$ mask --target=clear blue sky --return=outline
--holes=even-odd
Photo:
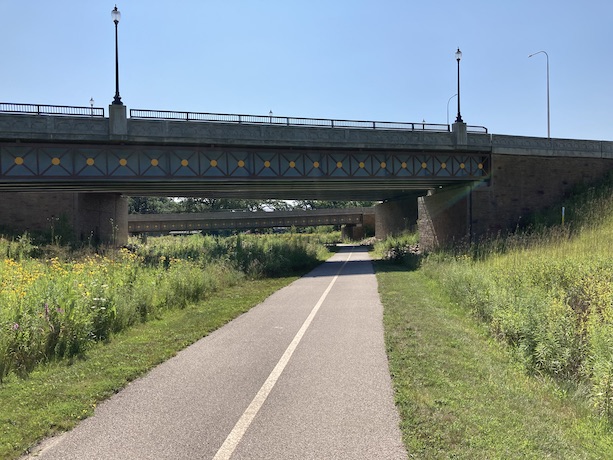
[[[463,53],[461,64],[461,111],[465,123],[484,126],[494,133],[547,137],[546,55],[527,56],[543,49],[550,55],[551,137],[613,140],[613,0],[416,1],[412,0],[229,0],[125,0],[116,4],[122,15],[119,27],[120,94],[128,108],[255,114],[326,118],[447,123],[447,100],[456,93],[457,65],[453,54],[459,46]],[[0,27],[0,101],[87,106],[92,96],[96,106],[108,107],[114,97],[114,26],[109,13],[116,3],[97,0],[0,0],[3,21]],[[455,97],[449,105],[449,121],[454,121],[458,106]]]

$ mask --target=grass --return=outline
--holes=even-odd
[[[468,311],[484,322],[491,334],[509,345],[527,372],[550,377],[563,386],[575,387],[600,415],[613,421],[613,239],[613,211],[610,204],[608,210],[601,204],[602,216],[578,230],[567,227],[555,227],[531,234],[516,234],[502,242],[484,245],[472,253],[460,255],[436,254],[428,257],[422,265],[422,271],[435,280]]]
[[[56,244],[41,250],[26,234],[15,240],[0,239],[0,459],[16,458],[41,439],[72,427],[80,420],[90,415],[97,403],[120,389],[132,380],[250,308],[313,267],[330,255],[321,242],[320,235],[288,235],[281,237],[270,235],[241,235],[225,238],[203,236],[152,238],[149,245],[135,245],[118,251],[104,248],[94,253],[89,247],[76,252]]]
[[[400,411],[402,433],[410,458],[429,459],[449,458],[460,459],[498,459],[517,458],[594,459],[613,458],[613,436],[606,420],[596,417],[581,399],[576,400],[573,392],[566,392],[547,377],[531,377],[503,344],[491,338],[488,328],[474,317],[471,312],[453,302],[441,284],[420,271],[410,271],[397,265],[378,262],[377,274],[384,311],[386,342],[397,405]]]
[[[126,384],[172,356],[181,349],[208,334],[263,300],[275,291],[293,281],[295,277],[244,281],[239,288],[229,288],[215,294],[208,300],[187,306],[183,309],[164,312],[160,317],[115,335],[109,343],[98,343],[87,351],[85,357],[69,362],[57,362],[39,366],[24,380],[11,374],[0,387],[0,459],[12,459],[17,458],[41,439],[73,427],[81,420],[91,415],[97,403],[123,388]]]
[[[117,250],[85,248],[78,251],[56,245],[51,246],[52,254],[33,245],[26,235],[18,240],[12,241],[0,238],[0,386],[11,373],[24,377],[42,363],[78,357],[96,342],[108,341],[111,335],[155,317],[166,310],[183,308],[188,304],[204,300],[219,289],[240,284],[245,279],[282,276],[308,271],[326,257],[327,251],[319,241],[319,235],[283,235],[239,235],[225,238],[196,235],[185,237],[169,237],[151,238],[148,245],[135,245]]]

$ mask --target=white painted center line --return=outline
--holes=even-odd
[[[351,252],[334,277],[314,307],[274,368],[250,404],[225,440],[213,459],[214,460],[229,460],[238,445],[255,417],[263,405],[279,378],[312,321],[334,285],[343,269],[352,256]]]

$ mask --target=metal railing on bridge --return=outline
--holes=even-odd
[[[443,132],[451,132],[451,127],[447,124],[404,122],[370,121],[360,120],[343,120],[318,118],[286,117],[268,115],[224,114],[216,113],[137,109],[130,109],[130,118],[141,119],[173,120],[186,121],[246,124],[260,124],[308,127],[318,127],[360,129],[393,130]],[[96,117],[105,117],[104,108],[98,107],[68,106],[18,103],[0,103],[0,112],[9,113],[61,116]],[[475,133],[488,133],[487,127],[467,125],[467,131]]]
[[[370,121],[360,120],[343,120],[316,118],[286,117],[271,115],[228,114],[161,110],[137,109],[130,109],[130,118],[208,122],[246,124],[267,124],[289,126],[342,128],[359,129],[398,130],[447,132],[451,130],[449,125],[445,124],[402,122]],[[487,133],[487,128],[480,126],[469,126],[469,131]]]
[[[94,107],[62,106],[36,104],[16,103],[0,103],[0,112],[11,113],[17,113],[43,115],[71,116],[94,117],[104,117],[105,115],[104,108]]]

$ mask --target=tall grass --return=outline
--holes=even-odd
[[[430,255],[422,265],[426,273],[440,282],[458,301],[488,323],[492,334],[510,344],[529,371],[549,376],[563,385],[570,384],[586,393],[598,411],[604,416],[613,420],[613,185],[606,184],[573,198],[569,207],[573,218],[564,225],[542,227],[536,232],[516,234],[504,239],[500,238],[473,247],[464,254],[439,253]]]
[[[375,257],[382,259],[387,260],[406,265],[410,268],[418,268],[421,257],[421,253],[419,247],[419,237],[417,233],[407,233],[409,232],[395,236],[391,236],[383,240],[376,241],[374,245],[373,250]]]
[[[214,261],[222,261],[238,271],[250,277],[273,276],[283,275],[312,266],[324,257],[325,249],[323,244],[328,242],[326,235],[295,234],[284,234],[280,235],[238,235],[226,237],[195,235],[180,238],[169,236],[155,239],[155,244],[137,247],[135,251],[143,259],[144,264],[155,265],[163,258],[164,263],[173,258],[188,260],[201,265],[206,265]]]
[[[62,257],[49,257],[49,251],[38,259],[31,255],[42,252],[28,241],[27,236],[15,241],[0,239],[0,383],[9,373],[25,376],[40,362],[77,357],[84,353],[93,342],[109,340],[113,334],[157,315],[166,309],[179,308],[206,298],[214,291],[240,283],[246,277],[276,276],[310,268],[319,262],[325,249],[307,237],[247,236],[220,238],[195,235],[182,238],[173,237],[153,238],[148,245],[97,254],[92,252],[77,254],[64,251]]]

